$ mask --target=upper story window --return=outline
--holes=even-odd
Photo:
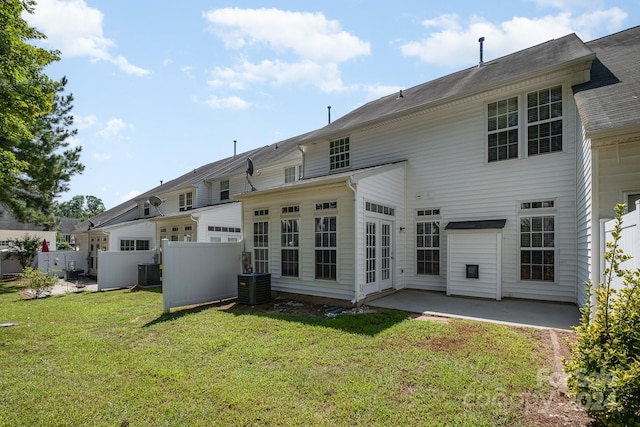
[[[220,200],[228,200],[229,198],[229,180],[222,180],[224,181],[220,181]]]
[[[346,168],[350,166],[350,144],[349,137],[345,137],[330,142],[330,154],[329,158],[330,164],[330,170],[334,170],[339,169]]]
[[[293,166],[285,168],[284,173],[285,174],[284,178],[284,182],[287,183],[291,183],[296,181],[296,166]]]
[[[522,97],[516,96],[487,104],[487,120],[488,162],[492,162],[510,159],[518,159],[519,155],[520,140],[526,141],[526,155],[528,156],[563,151],[563,122],[562,85],[557,86],[528,93]],[[526,117],[526,128],[520,126],[519,116]],[[524,101],[519,102],[520,98]]]
[[[149,216],[150,214],[150,204],[149,200],[145,200],[143,204],[143,215],[145,216]]]
[[[488,162],[518,158],[518,97],[513,97],[488,104],[487,128],[488,130]]]
[[[179,194],[179,209],[180,211],[184,211],[193,209],[193,194],[192,192],[189,192],[185,193]]]
[[[556,87],[545,89],[527,94],[528,155],[532,155],[562,151],[563,124],[562,119],[563,115],[562,96],[562,86],[556,86]]]

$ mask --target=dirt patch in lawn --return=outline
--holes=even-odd
[[[525,403],[524,412],[524,420],[527,425],[543,427],[561,426],[592,427],[599,426],[582,408],[578,407],[572,399],[567,396],[564,371],[562,360],[571,358],[570,343],[575,342],[575,333],[561,330],[541,330],[539,339],[540,345],[539,351],[548,355],[551,368],[547,377],[542,379],[549,382],[552,387],[546,396],[526,396],[522,399]]]
[[[566,394],[566,390],[558,384],[564,378],[562,360],[570,358],[570,348],[568,342],[575,342],[575,334],[569,331],[555,330],[537,330],[522,329],[522,333],[529,334],[540,343],[538,351],[549,356],[549,367],[548,380],[553,385],[547,395],[527,395],[522,397],[523,407],[523,420],[526,425],[541,427],[563,426],[582,427],[595,427],[599,425],[571,400]],[[279,298],[260,305],[249,305],[239,304],[234,300],[217,305],[218,309],[241,313],[254,313],[307,316],[316,318],[358,313],[375,312],[375,308],[364,306],[357,308],[337,307]],[[455,334],[430,340],[429,347],[436,351],[450,351],[461,346],[465,334],[483,333],[484,329],[481,324],[470,322],[452,322],[459,330]],[[427,316],[416,314],[407,314],[411,318],[417,320],[450,323],[452,319],[436,316]]]

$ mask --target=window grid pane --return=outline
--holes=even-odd
[[[562,151],[563,126],[562,117],[562,86],[556,86],[527,94],[527,119],[529,124],[527,129],[528,151],[528,155],[534,155]]]
[[[329,217],[321,217],[315,218],[315,275],[316,279],[332,280],[336,280],[337,266],[337,234],[337,219],[334,215]]]
[[[253,226],[254,230],[253,236],[254,244],[254,263],[255,271],[259,273],[269,273],[269,266],[268,247],[269,243],[268,228],[268,221],[262,221],[260,222],[254,222]]]
[[[339,139],[330,142],[330,148],[329,152],[330,156],[329,158],[330,162],[330,170],[345,168],[350,166],[350,146],[349,137]]]
[[[555,235],[555,216],[538,216],[536,217],[525,217],[521,218],[520,235],[520,248],[521,280],[544,281],[555,281]]]
[[[299,272],[299,250],[297,249],[299,246],[299,223],[298,219],[286,219],[281,221],[281,274],[284,276],[288,276],[297,277]]]
[[[488,104],[488,115],[487,119],[488,139],[488,161],[490,162],[510,159],[518,157],[518,97],[514,97]]]
[[[416,243],[417,249],[417,274],[430,275],[439,275],[440,255],[439,245],[440,241],[440,226],[439,221],[430,221],[426,222],[418,222],[416,231],[417,239]]]

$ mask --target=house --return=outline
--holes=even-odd
[[[64,242],[68,244],[71,248],[75,248],[75,237],[73,233],[76,229],[76,226],[80,224],[80,220],[76,218],[59,218],[58,230],[59,234],[58,238],[60,242]]]
[[[289,181],[298,180],[302,155],[297,146],[297,137],[283,141],[206,164],[158,186],[132,199],[102,213],[81,224],[76,232],[76,241],[86,245],[88,252],[89,275],[97,276],[100,251],[146,251],[158,249],[162,240],[204,242],[229,242],[242,240],[240,203],[231,199],[230,194],[259,187],[279,185]],[[255,169],[250,177],[247,171],[249,164]]]
[[[270,273],[273,291],[357,303],[392,290],[407,288],[441,291],[448,294],[495,299],[520,298],[584,304],[584,280],[599,278],[599,221],[612,214],[614,203],[636,199],[640,185],[640,117],[639,90],[640,26],[587,43],[571,34],[390,95],[364,105],[300,139],[304,179],[289,184],[237,194],[233,198],[242,202],[246,250],[253,253],[254,271]]]

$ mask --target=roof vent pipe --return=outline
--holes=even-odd
[[[327,106],[328,112],[328,122],[330,125],[331,121],[331,106],[329,106],[331,105]]]
[[[483,58],[483,43],[485,39],[484,37],[480,37],[478,41],[479,41],[480,45],[480,58],[479,62],[478,67],[482,67],[484,65]]]
[[[234,142],[234,153],[233,157],[235,158],[236,157],[237,147],[237,142],[236,140],[232,141]]]

